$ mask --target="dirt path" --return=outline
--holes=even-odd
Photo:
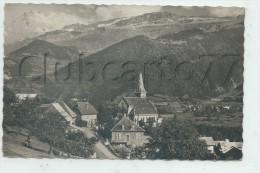
[[[106,146],[100,141],[98,142],[94,145],[94,150],[95,150],[97,154],[97,158],[100,159],[121,159],[117,157],[116,157],[112,152],[108,150]],[[81,128],[84,133],[88,138],[95,137],[95,136],[94,132],[90,129],[92,128],[84,127],[82,128]]]
[[[84,133],[88,139],[89,138],[95,137],[94,132],[90,129],[92,128],[87,127],[83,127],[81,128]]]
[[[94,148],[96,152],[99,159],[121,159],[117,157],[113,154],[113,153],[108,150],[104,144],[99,141],[99,142],[95,144]]]

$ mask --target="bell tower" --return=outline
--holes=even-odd
[[[146,98],[147,91],[145,90],[143,80],[142,74],[140,71],[138,84],[137,91],[138,92],[136,92],[140,98]]]

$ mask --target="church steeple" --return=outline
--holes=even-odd
[[[145,90],[143,80],[142,74],[140,71],[139,78],[137,91],[140,97],[142,98],[146,98],[147,91]]]

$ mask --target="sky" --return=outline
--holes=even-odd
[[[158,6],[114,5],[90,5],[74,4],[70,5],[62,4],[5,4],[5,17],[4,24],[5,28],[4,32],[5,40],[5,44],[9,44],[32,36],[42,34],[45,32],[61,29],[63,26],[72,24],[77,23],[83,24],[87,24],[99,21],[102,21],[114,18],[137,16],[146,13],[165,11],[187,16],[209,16],[218,17],[244,15],[244,8],[226,7],[184,7],[180,6],[176,7],[168,6]]]

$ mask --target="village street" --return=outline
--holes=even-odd
[[[119,159],[118,157],[113,154],[113,153],[109,151],[105,145],[100,141],[99,141],[94,145],[94,149],[97,155],[97,158],[100,159]],[[87,127],[82,127],[81,129],[88,138],[95,137],[94,131],[91,128]]]

